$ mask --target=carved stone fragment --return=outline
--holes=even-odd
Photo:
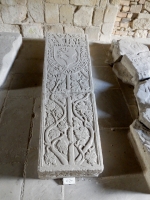
[[[98,124],[97,118],[95,98],[93,92],[93,86],[92,82],[90,61],[88,45],[86,36],[65,34],[48,34],[46,42],[44,75],[43,86],[43,100],[42,107],[41,130],[40,140],[39,161],[38,172],[40,178],[60,178],[72,176],[76,177],[89,176],[97,176],[103,171],[102,155],[100,143]]]
[[[3,84],[10,69],[12,65],[20,47],[22,43],[22,38],[21,34],[17,33],[1,32],[0,35],[0,68],[0,87]]]

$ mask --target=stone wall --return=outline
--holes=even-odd
[[[119,6],[119,11],[116,18],[115,26],[113,32],[114,35],[118,35],[125,36],[143,38],[150,38],[150,0],[120,0],[122,1],[118,2]]]
[[[108,0],[0,0],[0,31],[13,32],[19,32],[26,38],[44,38],[47,31],[54,33],[84,33],[88,34],[90,40],[99,40],[103,41],[108,39],[112,33],[116,17],[118,10],[118,6],[112,3],[114,2],[109,3]]]

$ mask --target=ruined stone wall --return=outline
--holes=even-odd
[[[114,35],[127,36],[131,37],[146,38],[150,38],[150,0],[120,0],[122,1],[118,2],[119,6],[119,11],[116,18],[115,26],[113,32]]]
[[[110,3],[106,0],[0,0],[0,31],[19,32],[26,38],[44,38],[47,31],[54,33],[84,33],[88,34],[90,40],[99,40],[103,41],[108,39],[112,33],[116,17],[118,10],[118,6]]]

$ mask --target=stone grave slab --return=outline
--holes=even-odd
[[[98,176],[103,170],[103,164],[99,130],[98,123],[95,96],[93,93],[93,88],[91,68],[87,37],[87,36],[64,34],[48,34],[46,39],[45,58],[43,85],[41,128],[39,150],[39,163],[38,170],[39,178],[45,179],[54,178],[93,176]]]
[[[0,66],[0,85],[1,87],[4,82],[13,63],[17,54],[22,43],[22,38],[21,34],[17,33],[1,32],[0,33]]]

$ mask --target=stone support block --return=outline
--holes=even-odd
[[[21,24],[26,18],[27,11],[27,7],[25,6],[20,5],[17,5],[13,6],[2,6],[1,11],[2,19],[4,23],[9,24]]]
[[[70,4],[84,6],[93,6],[97,5],[97,2],[99,1],[95,0],[70,0]]]
[[[117,6],[109,5],[108,4],[106,11],[105,12],[104,19],[104,23],[114,23],[118,12],[118,7]]]
[[[11,33],[1,32],[0,35],[0,68],[0,86],[2,86],[13,63],[17,54],[22,43],[22,38],[21,34],[17,33]]]
[[[85,34],[89,35],[88,36],[89,41],[98,41],[99,40],[100,32],[100,28],[98,27],[87,27],[85,30]]]
[[[82,28],[73,26],[65,26],[64,29],[65,33],[72,34],[79,34],[84,35],[84,30]]]
[[[103,8],[99,7],[97,8],[96,8],[94,12],[93,25],[96,26],[101,26],[102,22],[103,22],[104,10]]]
[[[135,19],[132,24],[132,28],[134,29],[138,29],[143,30],[143,29],[148,30],[150,30],[150,18],[141,18],[139,19]]]
[[[130,8],[130,12],[135,13],[140,13],[142,9],[142,5],[132,5]]]
[[[36,1],[34,0],[28,0],[28,10],[30,14],[30,15],[32,18],[34,22],[39,23],[43,23],[44,21],[44,10],[43,1],[41,0]]]
[[[59,23],[59,12],[58,5],[56,4],[45,3],[45,18],[46,22],[52,24]]]
[[[4,24],[0,24],[0,32],[9,32],[16,33],[20,33],[20,29],[18,25],[12,25]]]
[[[41,24],[34,24],[30,25],[22,25],[22,29],[23,37],[28,38],[43,38],[44,37],[43,34],[43,28]]]
[[[144,5],[144,7],[149,13],[150,11],[150,2],[148,1],[146,1]]]
[[[102,172],[103,168],[102,154],[99,135],[95,98],[93,92],[93,86],[91,72],[90,59],[87,40],[87,36],[63,34],[65,35],[55,34],[49,34],[46,41],[44,76],[43,87],[42,112],[39,154],[39,161],[38,170],[39,178],[45,179],[52,178],[75,177],[97,176]]]
[[[60,23],[67,24],[73,24],[73,16],[75,8],[74,6],[68,5],[62,5],[60,8]]]
[[[74,17],[74,25],[79,26],[90,26],[92,21],[93,9],[94,8],[88,7],[82,6],[82,8],[81,6],[77,12],[75,12]]]
[[[45,2],[49,3],[58,4],[69,4],[69,0],[45,0]]]
[[[46,25],[45,28],[45,35],[46,37],[47,32],[52,33],[61,33],[62,35],[63,31],[63,26],[61,25]]]

